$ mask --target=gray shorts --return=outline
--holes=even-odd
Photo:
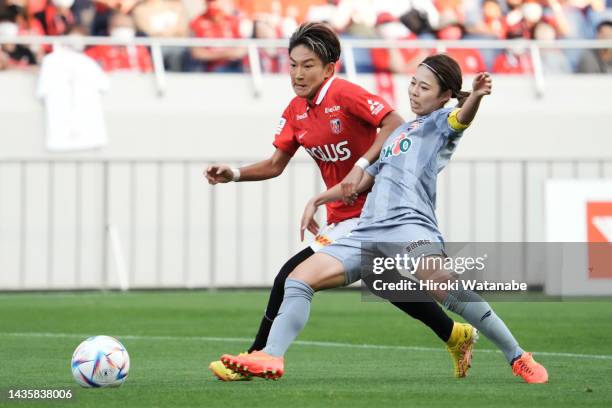
[[[446,256],[443,239],[439,231],[420,224],[407,224],[386,228],[378,228],[372,231],[364,230],[357,230],[323,248],[319,252],[329,255],[339,260],[343,265],[345,273],[345,285],[349,285],[359,280],[367,273],[372,273],[372,258],[377,257],[394,258],[398,255],[402,257],[406,256],[413,258],[435,255]]]

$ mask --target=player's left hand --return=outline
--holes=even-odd
[[[481,72],[474,78],[472,88],[475,95],[479,96],[490,95],[492,90],[492,78],[488,72]]]
[[[301,222],[300,229],[300,238],[302,242],[304,239],[304,234],[305,230],[310,231],[313,235],[317,235],[320,228],[314,217],[318,207],[315,205],[314,200],[310,200],[307,204],[304,210]]]
[[[358,166],[354,166],[353,168],[341,182],[342,198],[343,203],[347,205],[351,205],[356,198],[357,194],[357,188],[364,174],[364,170]]]

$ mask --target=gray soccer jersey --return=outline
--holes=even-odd
[[[379,159],[365,170],[376,179],[374,187],[368,196],[357,227],[348,235],[319,251],[334,257],[343,263],[347,285],[361,278],[364,249],[368,253],[372,249],[390,258],[401,252],[406,252],[412,257],[432,255],[444,255],[442,236],[438,230],[435,209],[437,175],[446,165],[455,150],[462,133],[451,128],[448,118],[454,108],[443,108],[404,124],[394,131],[384,143]],[[408,246],[380,245],[376,243],[409,243],[416,243]]]
[[[437,229],[437,221],[435,213],[437,175],[446,165],[455,150],[462,133],[453,129],[449,124],[449,115],[455,108],[443,108],[402,125],[391,134],[383,145],[379,159],[365,170],[376,179],[372,192],[368,196],[357,229],[405,224],[407,218],[427,224]]]

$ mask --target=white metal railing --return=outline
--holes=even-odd
[[[255,50],[265,47],[288,47],[288,39],[222,39],[200,38],[167,38],[137,37],[130,40],[124,40],[108,37],[40,36],[20,36],[15,38],[0,37],[0,43],[27,44],[54,44],[105,45],[139,45],[151,47],[155,78],[159,94],[163,94],[165,90],[165,74],[162,56],[161,47],[247,47],[254,93],[257,98],[263,92],[262,81],[262,74],[259,63],[259,53]],[[534,64],[534,77],[536,96],[541,97],[544,91],[544,77],[539,49],[591,49],[612,48],[612,40],[590,40],[582,39],[543,41],[517,39],[509,40],[396,40],[374,39],[342,39],[342,56],[346,69],[348,80],[355,81],[357,72],[353,50],[357,48],[387,48],[408,48],[435,49],[441,52],[450,48],[502,49],[509,48],[522,48],[529,51]]]

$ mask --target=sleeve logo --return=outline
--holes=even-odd
[[[281,118],[279,123],[276,128],[275,135],[279,135],[282,131],[286,123],[286,119],[285,118]]]
[[[377,101],[373,101],[368,99],[368,103],[370,111],[373,116],[375,116],[382,111],[385,107],[385,105]]]

